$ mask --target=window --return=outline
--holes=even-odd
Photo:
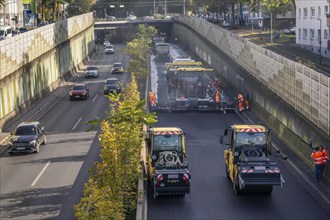
[[[303,29],[303,38],[306,39],[307,39],[307,29]]]
[[[311,8],[311,17],[315,17],[315,7],[311,7],[310,10]]]
[[[301,39],[301,29],[299,27],[298,32],[298,38]]]
[[[321,30],[318,30],[318,41],[321,41]]]
[[[304,17],[305,19],[308,15],[308,9],[306,8],[304,8]]]
[[[318,10],[318,17],[322,16],[321,15],[321,7],[319,5]]]
[[[328,39],[328,30],[324,30],[324,39]]]
[[[310,39],[313,40],[315,39],[315,30],[314,29],[310,29]]]
[[[301,16],[301,9],[299,7],[298,13],[298,17],[300,20]]]
[[[325,6],[324,9],[325,12],[323,13],[328,14],[329,13],[328,8],[329,10],[328,6]]]

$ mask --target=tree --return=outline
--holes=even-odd
[[[91,176],[89,180],[85,185],[83,198],[75,207],[75,214],[78,219],[132,219],[135,217],[136,193],[137,182],[141,175],[140,156],[143,137],[143,124],[150,125],[156,122],[156,117],[154,113],[150,114],[144,111],[145,101],[140,99],[140,95],[136,81],[135,72],[131,72],[131,80],[124,89],[122,94],[111,94],[107,97],[110,99],[110,110],[106,119],[101,121],[97,118],[89,123],[94,126],[100,124],[102,132],[99,136],[101,148],[101,162],[97,162],[91,171]],[[139,38],[129,42],[130,46],[126,50],[131,57],[140,61],[146,60],[147,53],[138,54],[134,49],[148,49],[147,43],[150,41],[145,37],[151,35],[152,31],[143,32],[138,34]],[[140,71],[137,67],[135,70]]]
[[[0,0],[0,9],[5,6],[5,4],[6,0]]]

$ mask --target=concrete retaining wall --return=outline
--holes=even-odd
[[[330,78],[299,63],[295,62],[253,43],[248,40],[204,20],[196,17],[180,16],[174,20],[186,25],[197,32],[213,45],[220,50],[247,71],[247,73],[267,88],[295,111],[311,122],[326,135],[330,136]],[[300,126],[288,124],[287,121],[280,119],[282,123],[289,127],[296,133],[300,133]]]
[[[289,104],[284,91],[291,87],[281,78],[276,84],[282,82],[284,87],[282,93],[277,94],[272,89],[273,87],[269,85],[274,79],[269,77],[270,74],[268,70],[267,74],[259,72],[258,75],[252,74],[246,69],[236,63],[246,63],[248,61],[240,61],[237,59],[248,59],[257,66],[259,61],[254,61],[253,55],[248,56],[246,55],[236,59],[228,56],[227,53],[235,53],[234,49],[230,50],[228,49],[224,51],[218,47],[219,41],[224,41],[228,43],[234,40],[236,36],[226,32],[226,37],[222,38],[215,44],[209,41],[209,34],[204,35],[205,31],[201,26],[196,30],[185,23],[176,21],[173,30],[173,37],[177,37],[180,43],[182,43],[188,48],[196,53],[200,57],[220,73],[228,88],[232,88],[231,95],[237,94],[238,91],[248,90],[252,99],[252,109],[265,123],[268,126],[293,150],[308,164],[312,167],[312,162],[310,158],[311,151],[308,147],[307,143],[309,138],[314,138],[316,145],[320,143],[325,144],[330,143],[330,139],[328,135],[319,128],[307,118]],[[328,178],[330,174],[329,169],[326,170]],[[256,67],[250,67],[250,69],[256,70]],[[289,83],[292,77],[288,76]],[[268,64],[267,67],[275,69]],[[237,43],[243,47],[243,43]],[[296,89],[294,93],[299,93]],[[261,55],[258,59],[262,59]],[[328,100],[321,100],[326,102]]]
[[[58,80],[68,73],[86,58],[89,53],[94,49],[94,40],[93,17],[92,12],[65,20],[60,21],[16,36],[6,40],[0,41],[0,131],[6,121],[17,114],[23,109],[27,108],[33,101],[41,97],[48,92],[56,88]]]

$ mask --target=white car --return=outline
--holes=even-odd
[[[105,48],[105,54],[113,54],[114,52],[114,46],[110,44],[108,45],[106,45]]]
[[[93,66],[88,66],[85,71],[85,76],[86,78],[90,77],[94,77],[97,78],[99,76],[98,69],[97,67]]]
[[[109,45],[110,45],[110,41],[106,40],[105,40],[103,44],[104,46]]]
[[[128,20],[132,21],[137,19],[138,18],[134,15],[130,15],[127,17],[127,21]]]

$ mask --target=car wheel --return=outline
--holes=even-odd
[[[40,144],[38,143],[37,142],[36,147],[35,153],[39,153],[40,149]]]
[[[45,145],[47,144],[47,136],[45,134],[44,139],[42,144]]]
[[[9,155],[13,155],[13,152],[8,152]]]

